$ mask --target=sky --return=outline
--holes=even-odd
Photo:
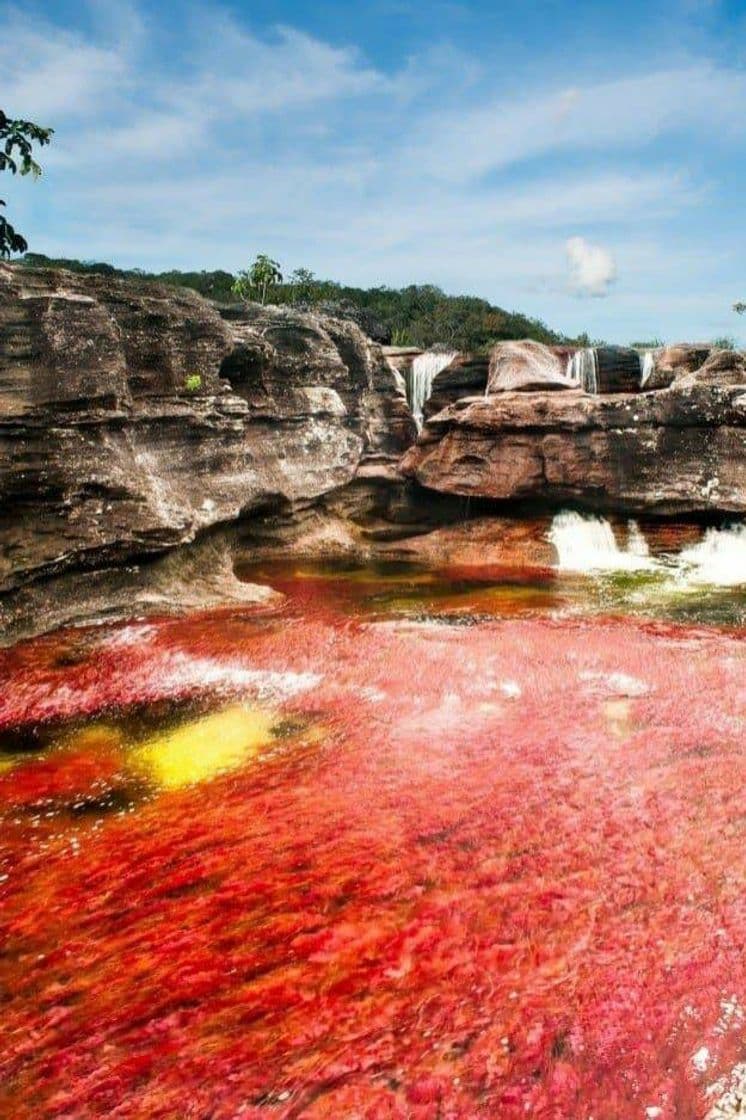
[[[0,3],[0,105],[8,115],[55,127],[53,144],[42,152],[43,178],[2,177],[0,195],[33,251],[155,270],[174,268],[239,270],[261,251],[279,260],[286,274],[298,267],[354,285],[431,283],[539,317],[558,330],[618,342],[733,337],[746,345],[746,319],[733,314],[732,304],[746,295],[746,0],[613,0],[506,0],[500,3],[405,0],[273,0],[180,3],[176,0],[55,0],[10,4]]]

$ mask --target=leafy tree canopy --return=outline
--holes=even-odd
[[[268,294],[273,288],[282,283],[283,279],[279,263],[275,261],[265,254],[259,254],[248,270],[240,271],[232,287],[233,293],[242,300],[258,299],[263,305],[266,303]]]
[[[11,119],[0,109],[0,171],[8,171],[13,174],[31,175],[35,178],[41,175],[41,168],[33,157],[33,144],[44,146],[50,142],[53,130],[39,126],[29,121]],[[12,253],[24,253],[28,247],[24,237],[14,229],[4,216],[0,214],[0,259],[9,258]],[[0,207],[5,207],[5,201],[0,198]]]

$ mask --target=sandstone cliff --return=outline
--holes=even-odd
[[[194,539],[201,531],[273,504],[312,500],[358,479],[396,479],[395,464],[414,436],[414,427],[394,374],[379,348],[352,323],[278,308],[216,308],[191,292],[97,276],[0,266],[0,592],[68,568],[95,567],[162,552]]]

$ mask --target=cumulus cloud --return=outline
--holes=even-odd
[[[600,245],[592,244],[582,237],[577,236],[566,240],[566,250],[569,266],[571,290],[577,295],[589,297],[604,297],[608,295],[610,286],[616,280],[616,265],[612,254]]]

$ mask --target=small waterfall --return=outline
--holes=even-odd
[[[581,386],[586,392],[594,394],[598,393],[598,371],[596,349],[588,347],[578,351],[568,360],[567,375],[568,379]]]
[[[628,541],[626,549],[620,549],[610,523],[605,519],[594,517],[585,517],[575,511],[562,511],[554,517],[549,533],[549,539],[558,552],[558,566],[560,570],[585,573],[598,571],[637,570],[650,568],[652,564],[647,543],[636,522],[628,522]]]
[[[734,586],[746,583],[746,522],[722,529],[709,528],[701,541],[681,552],[678,559],[687,567],[683,574],[684,581],[689,583]]]
[[[434,378],[454,360],[458,352],[454,351],[438,351],[433,350],[425,352],[414,359],[411,366],[407,380],[408,400],[418,430],[422,428],[424,405],[430,395]]]
[[[647,383],[653,376],[655,372],[656,358],[655,350],[648,350],[641,356],[641,380],[640,385],[643,390]]]

